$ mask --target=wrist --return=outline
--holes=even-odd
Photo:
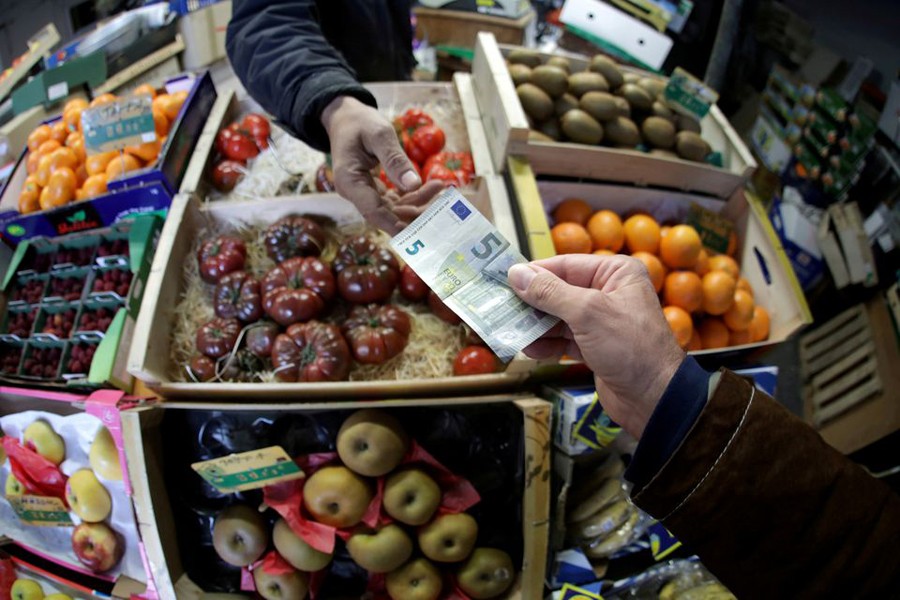
[[[325,129],[329,134],[333,125],[340,114],[349,110],[353,110],[359,106],[366,106],[355,97],[344,95],[338,95],[327,104],[321,114],[320,121]]]

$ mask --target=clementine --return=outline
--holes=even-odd
[[[688,345],[685,349],[689,352],[699,351],[703,349],[701,338],[696,328],[695,328],[692,335],[691,339]]]
[[[135,146],[129,146],[125,148],[125,152],[134,156],[147,163],[155,161],[159,154],[160,150],[160,142],[157,140],[145,143]]]
[[[748,330],[752,342],[759,342],[768,339],[770,328],[770,318],[767,310],[763,307],[759,305],[755,305],[750,325]]]
[[[713,317],[707,317],[699,324],[698,329],[702,345],[704,349],[712,349],[725,347],[729,345],[729,330],[720,318]]]
[[[52,137],[52,131],[50,125],[43,124],[34,129],[29,135],[27,139],[27,146],[30,151],[34,151],[38,149],[41,144],[51,139]]]
[[[63,145],[68,135],[69,131],[66,123],[62,118],[55,123],[51,127],[51,138]]]
[[[109,93],[105,93],[96,97],[90,102],[89,107],[92,108],[103,105],[111,103],[116,101],[117,97],[114,95]]]
[[[703,288],[701,278],[692,271],[673,271],[666,276],[663,289],[663,299],[665,304],[679,307],[690,313],[701,310],[703,302]]]
[[[675,337],[676,341],[682,349],[687,348],[693,336],[693,323],[689,314],[682,309],[676,306],[664,306],[663,311],[664,315]]]
[[[732,306],[724,313],[723,318],[726,325],[733,331],[743,331],[748,329],[752,321],[754,312],[754,302],[752,296],[743,290],[737,290],[734,295],[734,301]]]
[[[113,159],[119,155],[117,152],[112,151],[110,152],[100,153],[87,156],[85,163],[86,169],[89,175],[93,175],[105,172],[108,166]]]
[[[107,180],[105,174],[98,174],[89,176],[81,187],[81,190],[86,198],[93,198],[105,194],[107,191]]]
[[[614,256],[617,254],[607,249],[599,249],[601,250],[596,250],[591,253],[595,255],[608,256]]]
[[[643,214],[636,214],[625,220],[624,225],[625,245],[631,253],[640,252],[648,252],[655,255],[658,251],[660,242],[660,228],[657,222],[650,216]]]
[[[105,172],[107,177],[107,181],[112,181],[125,175],[125,173],[141,168],[142,165],[140,161],[132,155],[126,153],[114,158],[109,163]]]
[[[586,201],[576,198],[569,198],[561,202],[553,211],[552,215],[556,224],[567,222],[575,223],[584,226],[594,211]]]
[[[752,337],[749,329],[742,331],[729,331],[729,345],[734,346],[738,346],[746,344],[752,343]]]
[[[158,138],[163,137],[168,134],[169,126],[169,122],[165,115],[164,111],[160,108],[154,105],[152,111],[156,133]]]
[[[678,269],[693,269],[697,263],[702,245],[699,235],[693,227],[686,225],[674,225],[668,234],[661,238],[660,247],[660,255],[662,260],[669,268]]]
[[[132,95],[148,95],[152,97],[150,98],[155,98],[157,95],[156,89],[149,83],[145,83],[138,86],[132,91]]]
[[[694,270],[698,275],[702,277],[710,271],[709,264],[709,255],[706,249],[702,248],[698,256],[697,262],[694,268]]]
[[[740,270],[736,261],[728,255],[716,255],[709,258],[709,268],[714,271],[716,270],[725,271],[736,280],[740,278]]]
[[[734,301],[734,295],[736,288],[736,282],[729,274],[723,271],[711,271],[702,277],[703,297],[703,303],[702,307],[705,312],[711,315],[722,315],[729,309]]]
[[[588,253],[591,251],[591,239],[584,227],[575,223],[568,222],[564,222],[554,226],[551,230],[551,236],[557,254]]]
[[[593,214],[588,221],[587,228],[591,238],[594,250],[601,249],[607,249],[613,252],[619,252],[624,244],[624,229],[620,217],[615,213],[609,210],[600,210]]]
[[[753,290],[751,285],[748,280],[744,277],[740,277],[737,282],[736,289],[740,289],[746,291],[753,297]]]
[[[658,294],[662,289],[666,278],[666,269],[658,257],[647,252],[639,252],[632,253],[632,257],[641,261],[646,268],[649,275],[650,280]]]

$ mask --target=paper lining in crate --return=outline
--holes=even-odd
[[[221,129],[251,112],[266,114],[262,107],[246,94],[230,91],[221,95],[213,107],[180,189],[181,193],[196,193],[202,197],[209,195],[212,199],[245,199],[275,195],[280,183],[290,178],[289,172],[301,175],[308,189],[316,190],[316,171],[326,161],[326,155],[291,137],[273,121],[272,132],[276,156],[272,156],[273,151],[266,151],[250,161],[250,175],[230,193],[223,196],[211,188],[207,175],[213,164],[215,138]],[[433,117],[436,124],[445,131],[446,138],[445,151],[471,151],[475,168],[475,175],[486,177],[495,173],[470,74],[456,73],[453,82],[413,82],[369,83],[365,85],[375,98],[380,111],[390,120],[411,108],[420,108]]]
[[[712,105],[708,114],[701,120],[701,135],[715,152],[721,153],[724,167],[645,153],[639,151],[561,142],[536,141],[529,139],[529,124],[503,56],[513,47],[500,48],[491,34],[479,34],[472,69],[473,81],[495,167],[499,171],[504,170],[507,157],[511,155],[525,156],[537,174],[579,177],[696,192],[727,198],[751,176],[757,166],[753,156],[716,105]],[[586,70],[591,58],[566,55],[574,72]],[[622,71],[652,77],[656,75],[622,66]]]
[[[256,397],[295,399],[302,397],[382,397],[390,395],[445,395],[467,391],[510,388],[524,381],[536,363],[520,354],[496,373],[458,377],[452,375],[452,359],[464,345],[460,330],[412,304],[402,305],[413,321],[409,345],[403,353],[383,365],[354,368],[348,381],[313,383],[287,383],[279,381],[272,372],[254,382],[196,383],[184,368],[193,350],[194,332],[187,327],[193,322],[196,328],[213,316],[209,301],[213,288],[190,276],[190,267],[196,264],[196,253],[203,230],[243,228],[244,234],[255,240],[263,228],[288,215],[317,215],[329,218],[343,231],[361,230],[365,225],[355,207],[335,194],[308,194],[298,196],[243,202],[212,202],[202,207],[196,198],[181,194],[173,204],[163,230],[146,289],[144,303],[137,322],[128,363],[130,372],[164,396],[190,396],[195,398]],[[483,180],[469,198],[490,220],[495,205],[508,202],[505,187],[495,188],[492,183],[503,183],[497,178]],[[501,230],[502,234],[515,245],[515,232]],[[176,365],[172,354],[180,356],[182,362]],[[261,265],[267,259],[260,249]]]
[[[538,600],[542,595],[547,553],[550,494],[550,403],[533,397],[519,394],[498,396],[283,404],[234,403],[218,405],[177,400],[122,412],[123,428],[136,499],[134,504],[154,578],[162,598],[199,599],[214,585],[221,592],[234,586],[238,568],[207,562],[217,559],[209,537],[178,540],[193,529],[209,527],[218,511],[231,503],[252,502],[263,493],[259,490],[244,491],[238,497],[215,491],[191,469],[190,451],[212,458],[235,452],[233,443],[256,450],[253,432],[266,439],[265,445],[280,445],[294,459],[321,448],[334,448],[331,437],[350,414],[361,408],[383,410],[400,420],[414,442],[455,475],[467,479],[482,498],[468,509],[480,523],[477,546],[509,546],[510,555],[521,555],[516,582],[498,600]],[[330,593],[350,579],[365,586],[366,573],[348,568],[346,553],[338,541],[334,562],[340,568],[336,584],[326,575],[318,578],[320,597],[333,597]],[[167,485],[167,478],[187,477],[183,486]],[[240,437],[227,441],[212,430],[225,434],[240,431]],[[445,574],[454,572],[456,565],[437,565]],[[362,587],[353,594],[343,589],[340,597],[360,596]],[[471,443],[481,436],[490,436],[490,442]],[[317,432],[313,437],[302,432],[311,427]],[[513,482],[522,489],[509,489],[505,484]],[[270,511],[266,522],[278,517]],[[509,428],[498,438],[498,429]],[[420,432],[412,428],[422,423]],[[170,444],[177,437],[177,448]],[[193,518],[200,511],[202,519]]]
[[[569,198],[583,198],[594,210],[607,209],[624,216],[638,210],[648,213],[659,222],[683,223],[693,203],[729,219],[734,225],[737,238],[737,251],[735,257],[741,267],[741,276],[747,279],[753,291],[754,301],[768,311],[770,319],[769,339],[761,342],[691,352],[697,355],[717,354],[734,350],[746,350],[784,341],[792,334],[812,322],[811,314],[800,286],[758,199],[739,188],[725,201],[700,195],[597,183],[535,180],[528,167],[520,163],[514,166],[513,186],[528,239],[528,249],[533,260],[555,255],[551,239],[548,214],[562,201]]]

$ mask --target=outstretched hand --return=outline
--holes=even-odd
[[[642,263],[628,256],[602,256],[569,254],[512,267],[509,271],[509,283],[523,300],[536,308],[560,318],[562,322],[526,349],[525,353],[534,358],[550,358],[565,354],[584,361],[594,374],[600,402],[610,417],[638,439],[650,416],[685,355],[678,345],[661,311],[658,298]]]

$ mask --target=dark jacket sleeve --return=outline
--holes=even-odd
[[[340,95],[350,95],[372,106],[376,106],[374,97],[357,81],[355,74],[343,58],[325,39],[318,21],[315,2],[311,0],[234,0],[232,17],[227,29],[226,48],[234,71],[252,96],[290,132],[320,151],[328,151],[329,142],[319,116],[330,101]]]
[[[900,535],[900,498],[886,486],[826,444],[815,431],[739,376],[724,370],[718,386],[676,451],[655,475],[633,498],[637,505],[663,522],[739,598],[893,598],[900,590],[900,555],[895,548]]]

